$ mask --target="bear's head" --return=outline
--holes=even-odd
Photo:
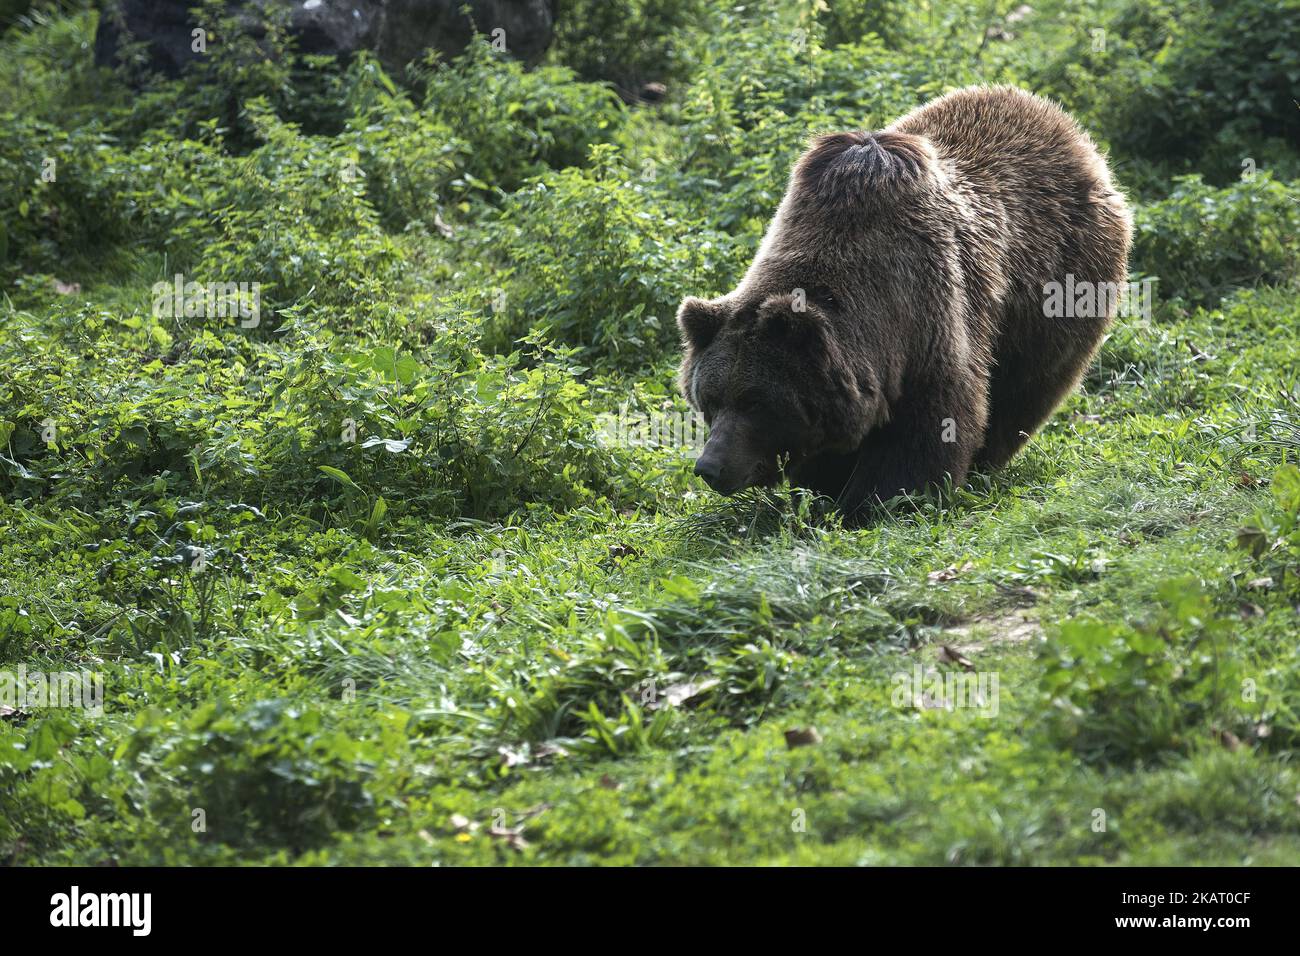
[[[747,487],[776,484],[784,473],[791,474],[804,462],[824,454],[856,450],[870,429],[883,420],[884,406],[872,372],[849,364],[833,331],[829,311],[834,304],[809,300],[801,290],[794,293],[752,292],[709,300],[686,297],[677,314],[685,352],[679,378],[682,395],[703,416],[710,432],[694,469],[713,489],[727,496]]]

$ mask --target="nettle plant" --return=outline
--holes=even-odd
[[[498,292],[487,340],[493,348],[504,349],[529,330],[545,328],[556,340],[583,348],[583,357],[625,367],[657,361],[673,351],[678,338],[673,318],[682,288],[718,289],[738,267],[736,244],[726,235],[685,217],[677,218],[678,209],[649,181],[624,165],[616,147],[598,144],[591,149],[588,169],[571,168],[540,177],[507,199],[499,217],[487,227],[481,249],[484,257],[500,263]]]
[[[95,577],[100,595],[120,608],[109,629],[109,637],[118,636],[137,655],[162,650],[177,653],[222,631],[238,631],[252,602],[260,595],[252,589],[254,575],[246,553],[249,541],[265,518],[257,508],[246,504],[220,505],[189,501],[163,501],[152,508],[132,507],[123,521],[123,537],[92,542],[85,548],[99,564]]]
[[[1145,274],[1159,276],[1162,296],[1178,296],[1192,304],[1212,305],[1233,287],[1296,281],[1300,266],[1295,237],[1300,234],[1300,188],[1274,180],[1268,172],[1258,171],[1251,177],[1221,189],[1204,184],[1199,174],[1175,178],[1173,190],[1166,199],[1137,207],[1132,263]]]
[[[0,116],[0,276],[17,274],[18,270],[51,270],[63,266],[68,260],[125,237],[127,218],[120,197],[121,182],[131,163],[107,132],[96,123],[66,131],[28,116],[2,112]]]
[[[1194,580],[1165,581],[1158,587],[1159,611],[1151,620],[1136,625],[1081,618],[1066,621],[1042,647],[1040,656],[1044,669],[1039,688],[1049,708],[1048,723],[1054,737],[1088,760],[1129,761],[1188,747],[1193,733],[1210,727],[1244,734],[1248,720],[1259,715],[1259,705],[1241,693],[1247,673],[1232,644],[1232,622],[1216,614],[1213,603]]]
[[[375,344],[344,345],[322,329],[304,323],[288,326],[291,346],[283,365],[273,371],[265,449],[271,470],[291,487],[305,486],[330,508],[374,533],[379,498],[386,499],[381,512],[400,499],[403,510],[445,515],[502,516],[529,504],[562,509],[591,499],[596,493],[617,493],[616,476],[625,473],[613,457],[636,451],[602,446],[587,387],[579,379],[585,369],[573,362],[573,353],[532,336],[523,343],[528,350],[499,355],[483,352],[476,343],[484,315],[452,305],[426,333],[418,353]]]
[[[135,211],[141,236],[168,254],[170,268],[200,282],[259,282],[265,315],[305,299],[328,305],[346,305],[377,294],[397,264],[395,246],[381,228],[378,215],[366,198],[364,177],[347,175],[356,162],[352,150],[332,138],[304,136],[296,127],[278,119],[262,99],[246,104],[246,115],[261,144],[245,156],[230,156],[215,121],[205,124],[199,139],[177,142],[164,136],[144,142],[131,156],[137,167],[128,199]]]
[[[405,715],[370,717],[363,727],[346,728],[333,720],[319,702],[286,698],[250,701],[227,684],[209,694],[201,705],[178,716],[150,710],[140,715],[128,743],[121,745],[118,756],[134,768],[138,782],[132,797],[144,811],[168,822],[177,838],[210,845],[274,846],[299,851],[330,841],[339,830],[353,830],[372,822],[377,808],[376,791],[386,792],[391,755],[406,750]],[[198,684],[205,679],[195,673],[190,679]]]
[[[450,63],[438,63],[434,56],[409,70],[423,91],[422,110],[467,143],[466,173],[506,193],[515,189],[529,177],[545,171],[584,164],[590,145],[609,141],[626,120],[626,112],[617,96],[606,84],[577,82],[569,68],[547,65],[527,71],[521,63],[493,50],[481,36]]]
[[[344,80],[348,119],[340,140],[350,144],[356,155],[343,157],[339,173],[342,180],[363,181],[367,198],[378,212],[385,227],[397,232],[417,223],[427,230],[448,229],[446,223],[470,211],[474,200],[493,193],[492,188],[468,170],[476,148],[452,125],[414,104],[408,91],[399,89],[371,56],[361,53],[350,66]]]
[[[1272,505],[1258,509],[1253,518],[1237,534],[1237,545],[1251,555],[1258,565],[1275,575],[1272,582],[1282,592],[1300,594],[1300,468],[1288,463],[1276,471],[1271,481]]]

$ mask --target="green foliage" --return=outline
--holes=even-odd
[[[376,731],[359,738],[328,724],[320,706],[273,698],[238,707],[221,700],[201,704],[181,721],[147,710],[136,720],[133,735],[116,756],[138,765],[142,778],[161,783],[150,789],[146,809],[179,836],[187,831],[197,840],[254,847],[288,846],[298,851],[335,838],[336,832],[357,829],[373,820],[376,808],[367,787],[385,753],[405,744],[401,724],[382,720]]]
[[[8,31],[0,13],[0,40],[6,53],[0,60],[0,87],[7,91],[5,109],[30,121],[47,121],[69,131],[97,119],[102,119],[106,104],[116,100],[117,90],[106,90],[89,55],[94,39],[97,15],[93,9],[61,9],[42,3],[29,10]],[[25,0],[5,0],[21,7]]]
[[[5,0],[0,5],[0,31],[12,26],[18,19],[30,9],[32,0]]]
[[[676,78],[686,65],[678,48],[679,38],[703,18],[708,5],[702,0],[564,0],[558,11],[553,55],[584,79],[610,81],[626,92],[634,95],[643,83]]]
[[[31,271],[51,271],[68,259],[123,238],[127,219],[118,201],[118,184],[130,166],[110,135],[94,124],[68,131],[26,116],[4,113],[0,115],[0,273],[13,277],[21,266]]]
[[[465,170],[476,148],[454,132],[454,127],[414,105],[409,95],[399,90],[371,56],[359,56],[349,67],[345,80],[349,119],[342,140],[351,142],[356,156],[347,158],[345,168],[354,179],[363,178],[366,196],[390,231],[400,231],[415,223],[426,231],[448,228],[444,220],[454,219],[452,210],[463,203],[462,210],[468,207],[467,197],[489,193],[489,186]]]
[[[194,138],[205,125],[216,123],[233,152],[244,152],[260,138],[246,107],[256,101],[266,101],[281,118],[314,133],[337,133],[342,123],[343,82],[334,57],[300,54],[290,29],[290,7],[282,4],[231,5],[219,0],[200,0],[191,8],[192,22],[204,30],[205,51],[189,59],[180,78],[169,80],[153,74],[145,45],[125,40],[119,47],[114,68],[118,75],[140,91],[129,109],[122,109],[115,119],[123,135],[130,139],[164,128],[172,138]],[[110,0],[103,16],[115,16]]]
[[[42,8],[0,36],[0,377],[0,693],[14,668],[102,675],[105,710],[0,698],[0,863],[157,864],[553,863],[1290,864],[1300,851],[1295,754],[1300,741],[1300,653],[1294,641],[1300,523],[1296,151],[1292,120],[1293,3],[1047,0],[1023,14],[982,3],[584,3],[560,6],[557,43],[545,65],[529,70],[481,44],[391,77],[367,54],[345,63],[296,55],[282,28],[246,31],[215,6],[206,14],[229,51],[175,82],[93,67],[94,11]],[[678,301],[731,288],[750,258],[810,135],[829,129],[878,128],[943,90],[972,82],[1014,82],[1058,97],[1105,146],[1136,207],[1135,275],[1159,277],[1153,316],[1121,318],[1077,391],[1008,467],[847,532],[808,498],[780,488],[719,501],[690,477],[691,442],[673,379]],[[939,701],[894,702],[898,676],[959,674],[943,645],[999,681],[996,714]],[[193,283],[259,283],[260,318],[163,307],[177,274]],[[618,99],[648,79],[669,84],[663,101],[626,106]]]
[[[1250,710],[1240,691],[1245,671],[1230,645],[1231,623],[1216,615],[1210,599],[1197,591],[1196,581],[1176,580],[1163,583],[1158,590],[1161,607],[1157,619],[1141,625],[1084,620],[1068,621],[1043,648],[1042,694],[1054,710],[1055,733],[1076,752],[1092,759],[1130,760],[1149,757],[1188,745],[1186,734],[1212,720],[1225,731],[1240,730]]]
[[[529,177],[542,172],[548,166],[556,169],[582,164],[590,144],[607,141],[622,123],[624,112],[617,98],[604,84],[576,82],[570,69],[549,65],[527,72],[520,63],[494,52],[488,43],[476,41],[459,57],[447,65],[430,62],[415,71],[423,91],[423,109],[467,144],[466,173],[498,190],[511,191]]]
[[[1162,11],[1169,31],[1154,59],[1160,70],[1151,86],[1135,90],[1123,121],[1125,146],[1133,152],[1148,152],[1167,157],[1194,157],[1206,152],[1206,144],[1215,140],[1237,146],[1275,137],[1300,147],[1300,111],[1292,96],[1300,75],[1300,4],[1293,0],[1211,0],[1178,12],[1171,4]],[[1144,1],[1124,13],[1122,18],[1152,17]],[[1247,154],[1230,157],[1240,162]]]
[[[1178,297],[1194,304],[1210,304],[1234,287],[1293,282],[1300,274],[1300,189],[1274,180],[1268,173],[1259,173],[1252,179],[1219,190],[1203,183],[1198,175],[1178,178],[1169,198],[1139,207],[1135,220],[1133,263],[1143,274],[1159,276],[1162,297]]]
[[[396,251],[379,226],[377,214],[365,198],[364,183],[349,172],[356,167],[351,153],[340,143],[302,135],[295,127],[276,118],[263,101],[249,102],[246,116],[261,145],[242,158],[225,154],[221,134],[209,124],[203,139],[179,142],[163,138],[142,144],[132,156],[142,174],[126,199],[138,212],[142,236],[161,245],[174,269],[202,282],[260,282],[263,308],[266,313],[309,299],[327,305],[350,303],[388,279]]]
[[[1287,465],[1275,471],[1271,483],[1273,506],[1259,509],[1251,522],[1242,527],[1237,534],[1236,543],[1263,567],[1274,572],[1276,579],[1269,578],[1270,587],[1274,584],[1284,593],[1300,594],[1300,470],[1294,465]]]
[[[492,341],[501,349],[529,329],[543,327],[560,340],[585,348],[588,355],[599,356],[627,367],[669,354],[678,334],[673,319],[683,289],[718,290],[740,264],[728,236],[683,216],[656,192],[653,167],[645,179],[623,165],[615,147],[593,146],[589,169],[567,169],[542,178],[512,195],[486,233],[487,253],[503,262]]]
[[[1070,31],[1056,55],[1030,68],[1038,83],[1070,104],[1124,156],[1135,158],[1140,166],[1167,165],[1178,171],[1200,170],[1211,183],[1224,184],[1239,174],[1244,160],[1251,158],[1262,169],[1277,162],[1295,172],[1295,149],[1300,143],[1300,113],[1292,94],[1300,74],[1300,6],[1295,0],[1197,0],[1175,3],[1164,0],[1129,0],[1089,17],[1086,29]],[[1104,31],[1104,43],[1098,43],[1097,30]]]
[[[517,352],[507,356],[485,354],[473,344],[477,327],[472,313],[448,311],[429,332],[418,358],[389,346],[345,348],[332,336],[295,319],[283,350],[258,349],[248,339],[223,341],[209,331],[192,342],[184,359],[146,362],[154,380],[127,385],[103,375],[136,362],[130,349],[70,357],[59,340],[36,349],[11,347],[3,363],[14,370],[5,387],[7,493],[85,502],[121,495],[151,495],[168,488],[200,495],[219,489],[237,500],[270,487],[289,494],[331,491],[346,514],[356,508],[348,490],[366,495],[366,520],[381,496],[434,514],[500,515],[529,498],[565,508],[616,486],[624,469],[614,463],[624,450],[601,446],[579,367],[534,339],[535,359],[526,366]],[[161,326],[137,317],[125,323],[156,356],[166,352],[172,339]],[[74,311],[80,334],[102,342],[117,326],[101,316]],[[351,483],[340,489],[318,470],[320,464],[344,472]],[[625,486],[633,497],[646,493],[631,477]],[[44,441],[42,421],[53,423],[52,441]],[[251,371],[260,383],[251,391],[243,382]],[[19,313],[9,318],[19,327],[28,319]],[[195,381],[206,383],[202,396],[194,394]]]
[[[834,45],[857,41],[869,34],[875,34],[891,47],[897,47],[909,39],[908,33],[912,26],[907,15],[908,6],[898,0],[838,0],[832,3],[825,0],[813,0],[810,6],[819,12],[821,21],[825,24],[827,43]]]

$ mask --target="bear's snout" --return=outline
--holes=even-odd
[[[748,469],[743,467],[726,444],[710,440],[697,460],[694,467],[694,474],[703,479],[711,489],[723,495],[730,495],[744,488],[748,483]]]
[[[753,446],[752,436],[745,422],[739,421],[730,413],[723,413],[714,423],[707,441],[695,463],[694,473],[705,481],[712,490],[724,495],[730,495],[761,481],[759,474],[762,470],[759,466],[761,457]]]
[[[719,486],[722,480],[722,466],[717,460],[702,454],[696,461],[694,468],[694,474],[703,479],[713,490],[725,493]]]

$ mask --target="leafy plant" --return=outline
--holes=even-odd
[[[1194,304],[1211,304],[1233,287],[1294,281],[1300,273],[1300,191],[1261,172],[1253,179],[1220,189],[1203,184],[1199,176],[1179,177],[1169,198],[1139,207],[1135,224],[1133,262],[1143,273],[1160,277],[1159,293],[1166,298],[1178,297]]]
[[[1252,520],[1237,532],[1236,543],[1261,565],[1274,571],[1278,588],[1285,592],[1300,592],[1300,469],[1288,463],[1274,473],[1270,486],[1273,498],[1272,507],[1258,509]]]
[[[1045,669],[1039,685],[1046,702],[1053,708],[1051,726],[1057,737],[1087,759],[1133,760],[1189,746],[1188,734],[1214,720],[1225,730],[1241,730],[1252,707],[1241,695],[1242,663],[1230,646],[1231,624],[1216,613],[1209,598],[1198,590],[1194,581],[1172,580],[1158,586],[1160,609],[1149,622],[1130,624],[1076,618],[1062,624],[1057,633],[1044,643],[1040,656]]]

